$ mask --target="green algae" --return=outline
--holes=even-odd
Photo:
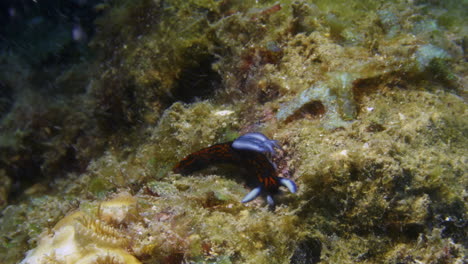
[[[6,204],[7,206],[7,200],[10,188],[11,188],[11,179],[8,177],[7,176],[4,170],[0,170],[0,179],[3,183],[1,187],[0,188],[0,208],[3,208]]]
[[[425,232],[426,221],[438,222],[437,218],[430,216],[429,211],[440,210],[440,205],[447,206],[463,197],[463,191],[459,184],[463,185],[466,177],[459,178],[463,165],[459,163],[450,165],[449,172],[441,173],[442,155],[448,159],[458,160],[462,150],[447,146],[444,139],[427,136],[437,130],[428,126],[431,116],[443,115],[462,125],[466,129],[466,108],[461,116],[451,114],[445,107],[445,101],[458,101],[460,107],[465,108],[464,104],[459,98],[448,95],[435,96],[427,93],[419,93],[393,92],[391,96],[387,95],[369,101],[379,104],[365,115],[376,115],[385,119],[383,130],[367,133],[365,122],[358,128],[324,136],[301,148],[297,153],[304,153],[302,157],[301,177],[308,188],[305,192],[307,196],[314,200],[312,212],[319,210],[334,212],[332,219],[325,219],[327,228],[319,228],[326,230],[335,220],[338,225],[346,223],[349,216],[348,227],[370,239],[383,228],[393,235],[389,238],[409,244]],[[421,100],[434,106],[430,112],[415,113],[414,110]],[[466,144],[466,138],[456,131],[455,136],[461,145]],[[397,108],[387,108],[393,106],[386,100],[394,100],[404,105]],[[380,248],[388,241],[384,238],[373,241]],[[395,123],[407,122],[407,118],[411,118],[412,122],[401,126]],[[451,129],[448,124],[441,125],[439,129]],[[368,255],[368,261],[374,261],[372,255]],[[311,135],[317,134],[316,130],[310,130]],[[377,246],[364,246],[365,250]],[[436,162],[429,161],[427,157],[432,157]],[[320,221],[314,221],[313,226],[317,226]],[[318,155],[312,156],[306,154],[312,152]],[[313,138],[304,133],[302,137]],[[440,211],[434,214],[447,214]],[[357,227],[352,223],[361,223]],[[334,246],[338,251],[340,246]],[[456,108],[452,110],[459,113]],[[352,138],[347,133],[353,134]],[[446,171],[448,166],[443,166]],[[334,262],[331,257],[329,261]]]
[[[174,162],[182,158],[192,152],[215,143],[231,140],[233,132],[238,125],[238,121],[233,111],[219,106],[214,106],[205,101],[188,106],[180,103],[173,104],[162,116],[155,134],[154,139],[158,144],[152,149],[152,156],[156,159],[153,167],[157,174],[163,175],[172,169],[175,164]]]
[[[49,183],[56,193],[44,199],[37,198],[6,207],[2,216],[2,262],[16,263],[26,250],[34,247],[40,233],[77,206],[70,200],[54,199],[65,194],[81,203],[80,209],[99,221],[99,203],[116,193],[130,191],[138,201],[138,213],[123,224],[113,226],[133,238],[132,252],[143,263],[193,262],[198,263],[408,263],[453,263],[466,261],[466,178],[467,112],[463,77],[466,72],[460,44],[465,37],[457,24],[464,23],[447,9],[434,19],[426,7],[407,9],[418,4],[399,1],[320,1],[313,2],[234,1],[115,1],[97,22],[100,30],[91,44],[99,55],[95,62],[106,65],[90,85],[94,121],[86,123],[85,129],[97,123],[102,132],[132,126],[138,131],[121,130],[115,133],[105,152],[87,163],[86,171]],[[185,177],[170,172],[176,162],[191,152],[216,143],[229,141],[246,132],[259,130],[280,141],[288,154],[288,165],[299,188],[299,194],[289,194],[278,200],[280,204],[274,212],[268,211],[261,199],[246,205],[239,202],[248,191],[236,175],[236,170],[207,170]],[[57,133],[59,139],[45,157],[45,166],[54,168],[69,161],[55,156],[66,156],[61,144],[72,144],[80,126]],[[69,120],[61,117],[73,112],[69,110],[57,115],[41,115],[58,121],[39,127],[49,128]],[[96,141],[84,140],[79,146],[83,156],[92,157],[86,143]],[[17,147],[17,141],[2,136],[10,146]],[[96,142],[106,141],[105,133],[95,133],[101,137]],[[60,80],[65,85],[74,78]],[[198,79],[214,80],[199,84]]]
[[[89,192],[90,192],[98,197],[101,197],[109,191],[109,182],[106,181],[102,178],[97,177],[91,181],[90,182],[88,188]]]

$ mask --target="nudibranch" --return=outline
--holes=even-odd
[[[224,163],[233,164],[245,168],[255,176],[251,180],[255,187],[242,199],[242,203],[250,202],[260,195],[265,196],[267,203],[271,206],[275,205],[273,195],[279,192],[279,186],[285,186],[294,194],[297,190],[296,184],[292,180],[278,176],[277,167],[272,158],[277,154],[275,149],[280,149],[280,146],[276,140],[272,140],[261,133],[255,132],[245,134],[232,141],[213,145],[195,152],[187,156],[178,163],[173,169],[174,172],[186,175],[209,166]]]

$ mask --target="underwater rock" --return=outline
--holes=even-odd
[[[466,255],[466,185],[466,103],[447,94],[446,80],[464,79],[466,68],[463,52],[468,48],[463,19],[451,19],[454,9],[440,10],[447,14],[444,25],[439,14],[424,14],[436,1],[323,1],[306,2],[232,1],[141,1],[123,0],[104,3],[108,12],[95,21],[98,26],[92,45],[95,55],[88,59],[89,71],[45,68],[37,72],[12,59],[3,69],[15,68],[2,81],[15,92],[18,86],[40,91],[52,80],[53,91],[64,88],[63,96],[84,92],[42,111],[39,102],[50,102],[35,99],[21,108],[17,100],[12,108],[11,96],[0,98],[0,110],[15,112],[17,116],[4,127],[19,146],[30,152],[8,155],[4,150],[1,161],[13,159],[13,169],[31,168],[36,179],[54,178],[55,182],[47,183],[54,191],[38,199],[28,195],[3,210],[0,220],[0,263],[19,263],[25,250],[36,247],[22,263],[140,263],[317,263],[462,263]],[[186,154],[213,143],[231,140],[258,127],[281,140],[288,154],[287,162],[302,188],[298,195],[271,213],[254,201],[246,207],[238,202],[247,190],[236,180],[219,177],[219,170],[208,170],[205,177],[180,177],[169,172],[172,165]],[[116,189],[129,191],[111,200],[86,207],[86,201],[104,197]],[[79,218],[67,217],[52,229],[50,225],[79,204]],[[79,165],[82,173],[70,176],[68,165]],[[7,168],[6,175],[14,181],[14,177]],[[223,174],[235,173],[221,167]]]
[[[322,105],[324,109],[320,110],[320,106],[314,113],[308,113],[314,116],[319,116],[323,114],[322,123],[323,127],[327,129],[333,129],[346,126],[350,124],[350,121],[354,119],[356,114],[356,106],[353,97],[352,90],[352,83],[356,78],[352,74],[341,72],[336,72],[328,74],[329,78],[327,82],[318,82],[298,95],[290,101],[282,105],[277,114],[277,118],[281,121],[289,121],[294,118],[297,113],[305,109],[309,105],[317,102]]]
[[[379,17],[379,21],[381,26],[384,30],[387,35],[387,37],[394,37],[398,32],[401,28],[398,17],[392,12],[387,10],[381,10],[377,12],[377,13]]]
[[[312,264],[317,263],[320,261],[320,257],[322,249],[322,246],[319,240],[314,238],[307,238],[301,241],[300,241],[292,257],[291,258],[291,264]]]
[[[431,44],[427,44],[425,45],[419,46],[417,50],[414,55],[415,59],[417,63],[417,67],[420,71],[424,71],[430,64],[433,60],[438,59],[449,59],[450,57],[448,53],[444,50],[438,47]]]

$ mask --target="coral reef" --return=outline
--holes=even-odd
[[[197,1],[119,0],[97,3],[93,9],[100,14],[89,28],[89,49],[67,48],[70,38],[60,29],[49,32],[50,41],[40,51],[28,50],[38,56],[27,61],[18,49],[0,55],[0,180],[5,183],[0,189],[0,262],[7,263],[265,263],[464,263],[468,261],[467,219],[468,197],[467,157],[468,133],[466,45],[467,41],[467,3],[458,1],[360,1],[356,0],[280,1]],[[231,141],[243,134],[256,131],[263,133],[283,145],[284,158],[278,172],[287,167],[298,188],[297,196],[286,193],[276,196],[277,208],[271,212],[260,199],[244,205],[239,202],[249,191],[236,171],[229,167],[210,168],[184,176],[172,173],[173,166],[190,153],[218,143]]]
[[[251,255],[259,251],[264,251],[278,259],[288,259],[289,241],[296,235],[295,224],[298,218],[283,211],[279,211],[275,213],[264,210],[253,212],[243,209],[236,201],[245,191],[235,187],[236,183],[228,181],[218,186],[223,188],[215,192],[210,187],[218,181],[218,177],[211,176],[206,180],[185,178],[177,180],[173,179],[178,186],[193,185],[194,189],[179,190],[169,183],[151,182],[136,196],[132,196],[125,192],[118,193],[115,197],[107,201],[82,204],[79,210],[71,213],[62,219],[49,231],[41,234],[36,248],[30,251],[21,264],[48,263],[53,260],[64,263],[98,263],[97,258],[113,258],[116,263],[142,263],[132,256],[136,256],[145,263],[179,263],[183,258],[219,260],[245,262],[249,262]],[[267,262],[266,256],[262,254],[255,257],[256,261]],[[272,219],[281,219],[281,224],[271,225]],[[223,236],[226,231],[231,236]],[[267,229],[266,233],[257,231]],[[274,238],[281,233],[281,238]],[[253,235],[256,241],[251,241]],[[251,251],[244,251],[250,247]]]
[[[127,194],[123,193],[116,198],[101,204],[98,209],[103,210],[96,212],[97,216],[91,216],[82,211],[73,212],[62,219],[48,232],[42,234],[35,249],[29,252],[24,260],[19,263],[24,264],[56,263],[121,263],[136,264],[141,263],[125,250],[130,243],[124,232],[112,226],[108,221],[119,223],[123,223],[121,217],[125,218],[129,216],[131,211],[127,208],[136,206],[136,200]],[[102,211],[105,215],[100,215]]]

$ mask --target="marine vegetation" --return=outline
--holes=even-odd
[[[443,264],[468,262],[468,185],[467,28],[468,6],[466,1],[380,0],[253,1],[221,0],[132,0],[90,1],[69,1],[80,8],[58,8],[52,13],[44,1],[8,1],[11,18],[0,18],[10,28],[44,29],[58,21],[68,20],[66,26],[54,27],[43,37],[0,33],[8,42],[0,42],[0,181],[0,262],[5,264],[82,263],[279,263],[356,263]],[[88,37],[73,40],[74,22],[84,29]],[[293,194],[277,195],[288,188]],[[26,51],[31,42],[39,44]]]

